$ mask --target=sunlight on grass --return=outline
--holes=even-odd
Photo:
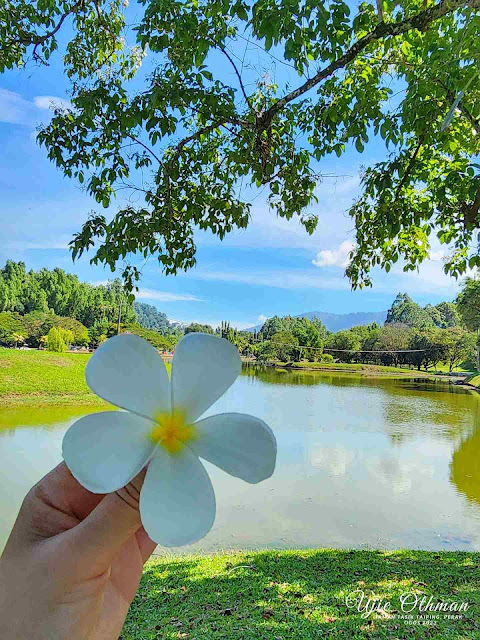
[[[95,406],[105,409],[111,406],[92,393],[86,384],[84,374],[90,354],[72,353],[53,353],[38,350],[24,351],[0,348],[0,399],[2,406],[34,406],[68,405],[79,407],[84,406],[88,407]],[[167,372],[171,366],[167,364]]]
[[[241,552],[204,556],[163,556],[152,559],[146,566],[139,592],[131,608],[121,640],[144,640],[185,638],[207,640],[256,640],[263,639],[308,640],[321,637],[357,639],[362,638],[397,638],[410,637],[441,640],[478,637],[479,626],[476,619],[480,596],[476,587],[480,554],[463,552],[391,551],[322,550]],[[345,603],[346,596],[357,588],[392,602],[392,607],[397,613],[400,608],[400,595],[407,590],[436,598],[457,599],[459,591],[472,604],[461,620],[453,621],[441,618],[436,626],[415,626],[414,630],[393,613],[381,610],[366,619]]]

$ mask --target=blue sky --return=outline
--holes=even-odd
[[[263,194],[256,194],[252,206],[252,220],[248,230],[233,232],[222,241],[208,233],[197,232],[197,267],[177,276],[163,276],[157,262],[152,258],[144,265],[139,297],[144,301],[155,305],[172,319],[188,322],[197,321],[217,324],[224,319],[241,328],[251,326],[274,314],[297,314],[308,311],[320,310],[338,313],[386,310],[399,290],[408,293],[421,304],[452,300],[458,291],[458,282],[443,274],[440,246],[432,246],[432,258],[416,273],[404,273],[397,264],[389,274],[374,269],[374,289],[353,293],[343,274],[347,254],[353,240],[352,222],[346,212],[359,191],[359,168],[383,157],[383,150],[374,142],[360,155],[352,148],[340,159],[334,158],[322,163],[323,171],[340,177],[325,178],[318,188],[319,203],[312,210],[320,216],[317,231],[310,237],[295,220],[285,221],[269,211]],[[0,190],[2,201],[0,216],[0,265],[8,258],[24,261],[28,268],[59,267],[76,274],[83,280],[95,283],[112,277],[110,270],[90,265],[88,255],[73,264],[67,246],[74,232],[79,230],[91,210],[98,210],[99,205],[48,161],[45,150],[35,143],[35,126],[49,120],[51,101],[68,100],[68,84],[58,63],[47,69],[28,65],[26,70],[9,72],[0,77]],[[123,203],[119,197],[111,213]],[[144,261],[132,259],[132,263],[142,266]]]

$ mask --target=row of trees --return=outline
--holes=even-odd
[[[58,345],[51,350],[61,351],[71,345],[94,348],[119,330],[127,330],[146,337],[159,348],[171,349],[184,331],[168,321],[168,317],[151,305],[131,301],[119,279],[112,280],[104,284],[94,285],[80,281],[77,276],[67,273],[59,268],[27,271],[24,263],[8,260],[0,272],[0,345],[38,347]],[[59,339],[57,329],[72,333]]]
[[[48,313],[35,311],[23,316],[15,312],[0,312],[0,346],[13,347],[26,346],[32,348],[46,348],[53,351],[63,351],[72,346],[94,348],[119,331],[123,332],[127,331],[141,336],[150,341],[156,348],[164,350],[172,349],[178,338],[182,335],[183,331],[166,336],[158,331],[144,328],[136,322],[128,323],[97,322],[88,328],[73,318],[58,316],[50,312]],[[62,338],[64,344],[62,345],[58,335]],[[58,343],[58,347],[51,347]]]
[[[405,293],[399,293],[396,297],[392,305],[387,314],[386,323],[404,324],[408,326],[420,329],[424,329],[433,327],[446,328],[454,327],[462,325],[462,319],[456,303],[450,302],[443,302],[435,306],[428,304],[424,307],[422,307],[416,303]]]
[[[451,371],[465,361],[474,362],[478,342],[476,334],[480,327],[480,281],[468,278],[456,302],[443,302],[435,306],[429,305],[422,307],[416,303],[405,293],[398,294],[387,314],[386,324],[382,327],[374,323],[367,326],[362,325],[330,334],[318,319],[295,318],[290,316],[269,318],[255,337],[252,351],[260,361],[278,360],[283,361],[315,360],[380,364],[398,366],[407,366],[428,369],[442,363]]]
[[[368,326],[362,325],[320,337],[312,344],[303,339],[303,335],[287,329],[292,319],[288,317],[273,319],[279,330],[257,344],[253,344],[252,350],[260,361],[278,360],[282,362],[307,360],[314,361],[352,363],[365,363],[412,367],[429,369],[441,363],[447,365],[450,371],[463,362],[473,360],[475,356],[476,335],[459,326],[446,328],[430,327],[421,329],[398,323],[387,323],[382,327],[374,323]],[[257,336],[262,337],[263,329]]]
[[[7,346],[45,347],[60,351],[72,345],[94,348],[119,331],[130,331],[147,339],[159,349],[170,350],[184,333],[203,332],[221,336],[234,343],[242,354],[256,357],[260,361],[279,360],[283,362],[303,360],[377,363],[429,368],[444,362],[450,370],[465,360],[472,360],[477,342],[475,333],[480,329],[480,281],[468,278],[456,301],[421,307],[406,294],[398,294],[389,310],[384,327],[373,324],[330,333],[318,318],[285,316],[268,318],[259,332],[239,331],[226,322],[215,328],[206,324],[192,323],[186,327],[169,321],[166,315],[151,305],[131,301],[118,279],[99,285],[91,285],[60,269],[27,271],[23,262],[8,261],[0,273],[0,344]]]
[[[389,323],[380,328],[378,325],[360,326],[338,332],[330,336],[324,348],[341,362],[374,363],[397,366],[406,365],[412,367],[429,369],[441,363],[447,365],[450,371],[465,361],[473,361],[475,357],[476,335],[460,327],[442,328],[434,327],[419,329],[403,324]]]
[[[27,271],[24,263],[8,260],[0,272],[0,312],[16,313],[23,316],[34,312],[54,314],[61,317],[68,317],[78,321],[88,328],[100,322],[117,322],[120,313],[123,322],[129,323],[137,320],[136,312],[119,279],[112,280],[104,284],[94,285],[80,281],[77,276],[67,273],[58,267],[52,270],[44,268],[37,271]]]

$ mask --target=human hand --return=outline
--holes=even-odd
[[[138,588],[143,566],[156,546],[141,526],[138,505],[139,494],[144,476],[143,472],[124,488],[106,496],[91,493],[81,486],[72,476],[65,463],[61,463],[32,488],[25,498],[0,561],[0,637],[4,640],[117,640],[120,633],[130,604]]]

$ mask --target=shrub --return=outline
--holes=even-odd
[[[333,363],[334,361],[334,357],[330,354],[323,353],[321,357],[320,362],[327,363]]]
[[[73,332],[67,329],[63,329],[62,327],[52,327],[49,332],[47,336],[46,343],[46,348],[48,351],[59,352],[63,352],[67,350],[71,344],[73,337]]]
[[[0,315],[0,344],[7,345],[13,345],[21,341],[24,342],[26,333],[20,317],[15,313],[2,312]],[[17,339],[21,336],[22,340]]]

